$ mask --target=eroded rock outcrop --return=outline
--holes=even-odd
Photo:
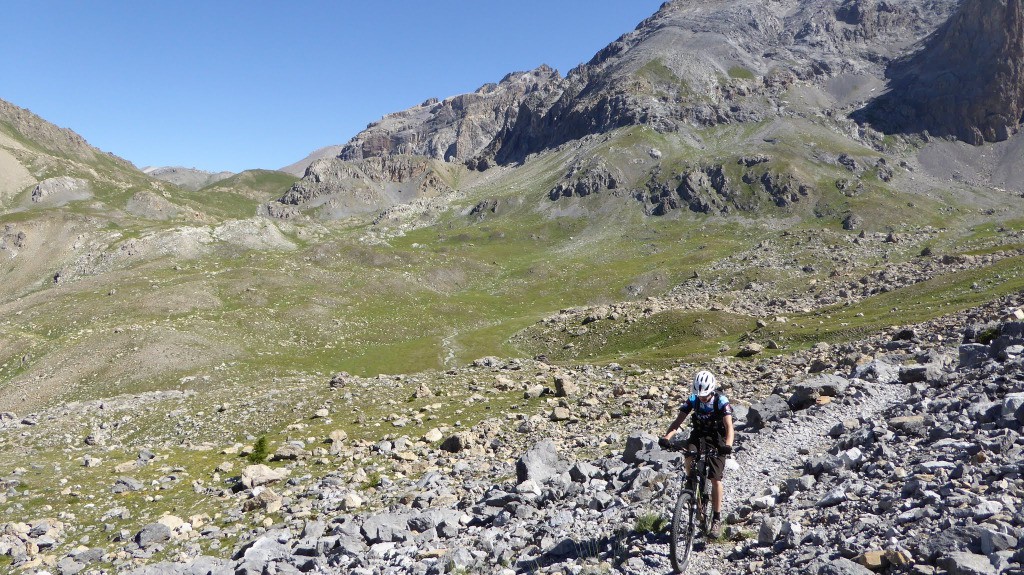
[[[450,193],[452,189],[436,169],[432,160],[413,156],[392,156],[388,155],[357,161],[347,161],[337,158],[320,159],[311,164],[303,178],[297,182],[278,200],[265,205],[263,211],[268,216],[282,218],[294,217],[306,209],[319,208],[321,217],[334,218],[377,211],[423,198],[428,198]]]
[[[449,161],[465,161],[479,154],[502,131],[517,123],[520,111],[528,101],[542,102],[557,94],[561,76],[557,71],[547,66],[540,66],[533,71],[509,73],[499,84],[487,84],[473,93],[460,95],[440,101],[433,98],[414,108],[391,114],[372,124],[344,147],[339,156],[347,161],[397,154],[411,154]]]
[[[551,200],[570,197],[584,197],[605,190],[614,190],[618,188],[621,177],[614,174],[612,170],[601,161],[594,165],[588,166],[574,165],[559,184],[554,187],[548,194]]]
[[[784,209],[810,196],[813,190],[811,186],[801,183],[792,173],[770,169],[767,165],[768,160],[751,161],[747,158],[741,158],[737,163],[746,167],[738,182],[731,179],[723,165],[719,164],[689,168],[677,175],[673,182],[665,183],[650,182],[647,194],[641,194],[639,199],[646,202],[652,215],[664,215],[682,208],[698,213],[709,214],[726,214],[736,211],[753,211],[770,204]]]

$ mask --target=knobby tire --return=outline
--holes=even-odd
[[[686,570],[693,545],[693,541],[696,524],[696,516],[697,506],[694,501],[693,493],[683,488],[678,496],[673,516],[670,543],[670,558],[675,573],[682,573]]]

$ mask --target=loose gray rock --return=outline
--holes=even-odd
[[[767,396],[764,400],[757,402],[750,406],[747,418],[748,424],[754,429],[759,429],[772,422],[781,420],[791,415],[792,411],[787,400],[775,394]]]
[[[168,541],[171,537],[171,529],[162,523],[151,523],[142,528],[134,537],[135,542],[142,548],[146,548],[150,546]]]
[[[783,525],[782,519],[775,517],[769,517],[762,521],[758,536],[758,543],[761,545],[772,545],[781,536]]]
[[[555,444],[550,440],[544,440],[536,445],[518,460],[516,464],[516,470],[518,483],[530,480],[540,483],[569,470],[569,463],[559,458]]]
[[[998,571],[992,564],[988,557],[968,552],[953,552],[939,559],[939,565],[948,571],[948,575],[997,575]]]
[[[790,408],[795,411],[805,409],[815,403],[820,397],[838,397],[844,394],[850,383],[848,379],[833,375],[821,375],[799,383],[794,386],[794,391],[788,401]]]

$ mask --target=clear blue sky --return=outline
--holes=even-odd
[[[6,0],[0,46],[0,98],[32,111],[51,122],[78,132],[92,144],[141,166],[179,165],[213,171],[284,167],[322,146],[341,144],[385,114],[411,107],[430,97],[442,98],[472,91],[486,83],[499,81],[505,74],[548,64],[564,74],[655,12],[661,0],[521,0],[502,2],[471,0],[285,1]]]

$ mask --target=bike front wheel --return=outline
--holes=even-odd
[[[712,499],[710,491],[710,486],[707,481],[702,481],[700,487],[701,495],[697,500],[697,514],[700,519],[700,527],[701,531],[705,536],[710,534],[713,521],[712,504]]]
[[[697,509],[692,492],[682,489],[677,499],[673,515],[670,542],[670,559],[675,573],[682,573],[686,570],[693,546],[693,542],[697,521],[696,513]]]

